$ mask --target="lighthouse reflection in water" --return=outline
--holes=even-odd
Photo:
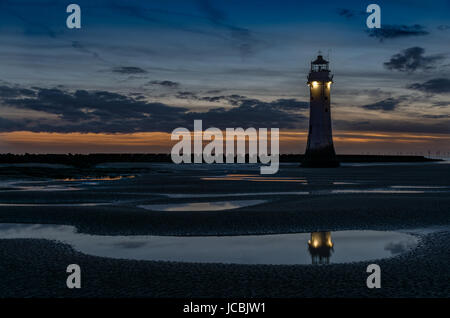
[[[312,259],[312,264],[329,264],[331,255],[334,251],[333,247],[334,245],[331,238],[331,232],[312,232],[310,240],[308,240],[308,249]]]

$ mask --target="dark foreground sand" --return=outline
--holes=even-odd
[[[377,230],[391,230],[439,227],[438,232],[420,235],[420,245],[410,252],[388,259],[365,262],[319,266],[291,266],[200,264],[117,260],[84,255],[63,244],[42,240],[0,240],[0,297],[282,297],[449,297],[450,257],[450,196],[448,191],[439,191],[450,185],[450,165],[433,164],[421,166],[354,167],[326,170],[298,169],[294,166],[284,167],[276,177],[305,178],[308,183],[278,182],[209,181],[199,180],[199,174],[209,177],[231,173],[255,173],[255,171],[196,171],[187,169],[175,171],[165,168],[138,178],[120,181],[111,186],[99,186],[73,191],[48,192],[30,191],[0,191],[0,202],[26,203],[65,202],[98,202],[121,201],[113,206],[82,207],[0,207],[0,223],[38,223],[75,225],[79,232],[96,234],[121,235],[151,234],[156,235],[232,235],[368,229]],[[366,193],[302,195],[282,196],[278,195],[248,196],[243,199],[267,199],[267,203],[235,210],[210,212],[154,212],[141,209],[129,200],[139,200],[139,204],[223,200],[225,198],[169,198],[156,193],[231,193],[281,191],[326,191],[334,189],[378,189],[392,186],[441,187],[434,190],[430,188],[422,193]],[[70,290],[66,288],[66,266],[73,262],[82,267],[82,290]],[[370,290],[366,287],[366,266],[371,263],[380,264],[382,271],[382,289]],[[334,185],[333,182],[353,184]]]
[[[172,263],[117,260],[87,256],[73,251],[69,246],[40,240],[0,240],[0,269],[1,285],[0,296],[5,297],[181,297],[425,297],[448,297],[450,293],[449,281],[450,273],[450,249],[448,244],[450,232],[438,232],[424,237],[418,248],[408,253],[394,258],[376,261],[382,268],[382,289],[368,289],[365,284],[367,275],[365,271],[369,262],[320,266],[268,266]],[[68,263],[76,263],[82,267],[82,288],[78,290],[68,290],[65,285],[66,274],[65,269]]]

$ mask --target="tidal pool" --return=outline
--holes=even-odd
[[[78,206],[83,207],[90,207],[97,206],[110,205],[113,203],[103,202],[90,202],[86,203],[0,203],[0,206],[5,207],[35,207],[39,206],[58,207]]]
[[[141,205],[137,206],[148,210],[159,211],[210,211],[227,210],[239,208],[247,206],[255,205],[267,202],[266,200],[240,200],[236,201],[228,201],[206,202],[183,203],[169,204],[161,204]]]
[[[269,264],[278,265],[343,263],[372,260],[391,257],[407,251],[417,246],[417,237],[405,233],[386,231],[346,231],[287,234],[228,236],[106,236],[77,233],[75,227],[63,225],[19,224],[6,224],[0,224],[0,239],[42,239],[53,240],[69,244],[76,250],[85,254],[110,258],[155,261],[162,261],[214,263],[251,264]]]

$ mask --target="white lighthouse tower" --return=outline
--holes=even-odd
[[[310,112],[309,131],[306,151],[302,165],[306,167],[335,167],[339,166],[335,153],[332,136],[331,114],[330,105],[330,93],[333,77],[330,73],[329,66],[329,62],[324,59],[319,53],[317,59],[311,62],[311,68],[308,77],[308,85],[310,89]]]

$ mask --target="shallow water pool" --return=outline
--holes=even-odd
[[[266,200],[238,200],[234,201],[228,201],[206,202],[183,203],[169,204],[159,204],[143,205],[139,205],[138,207],[149,210],[158,211],[209,211],[228,210],[235,209],[243,207],[255,205],[267,202]]]
[[[255,264],[272,264],[276,265],[344,263],[371,260],[390,257],[403,253],[417,246],[417,237],[405,233],[385,231],[345,231],[286,234],[232,236],[149,236],[145,235],[131,236],[106,236],[77,233],[75,227],[63,225],[19,224],[0,224],[0,239],[22,239],[26,238],[54,240],[69,244],[78,251],[85,254],[111,258],[156,261],[166,261],[212,263]]]

